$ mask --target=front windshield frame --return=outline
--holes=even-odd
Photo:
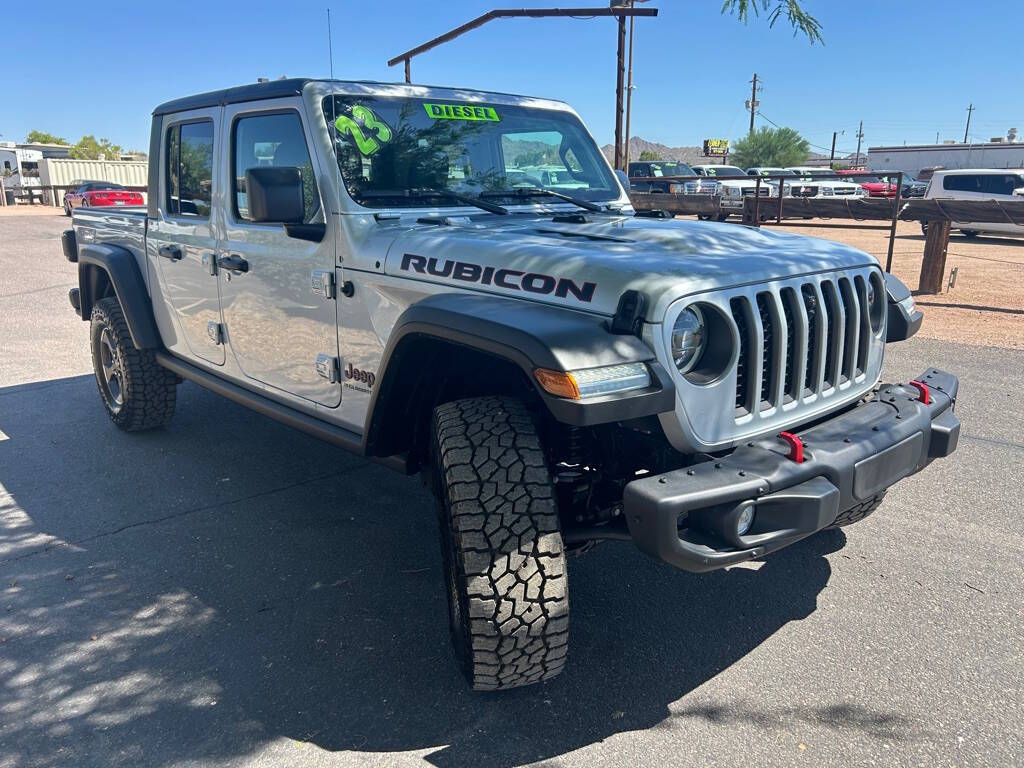
[[[423,96],[333,93],[323,95],[320,101],[331,147],[334,151],[341,183],[354,203],[368,209],[464,207],[452,194],[473,198],[483,194],[494,203],[524,206],[572,205],[539,193],[534,197],[519,190],[535,188],[568,195],[591,203],[612,203],[622,200],[622,190],[596,143],[577,116],[569,110],[541,106]]]

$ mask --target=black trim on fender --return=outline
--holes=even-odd
[[[670,376],[655,359],[654,353],[637,337],[609,333],[601,318],[561,308],[509,299],[457,293],[433,295],[406,309],[393,327],[379,370],[380,386],[375,388],[368,417],[368,440],[372,442],[375,428],[381,419],[377,401],[389,392],[388,372],[393,356],[403,340],[416,334],[459,344],[511,362],[523,371],[556,420],[575,426],[586,426],[636,418],[670,411],[674,409],[675,391]],[[644,361],[652,372],[652,387],[582,400],[570,400],[551,396],[540,388],[533,375],[536,368],[568,371]]]
[[[78,260],[78,252],[76,235],[74,229],[69,229],[62,232],[61,237],[62,250],[65,257],[69,262],[76,263]]]
[[[911,292],[904,283],[889,273],[883,273],[885,278],[887,297],[887,323],[886,344],[905,340],[916,334],[923,322],[923,313],[915,309],[912,313],[899,304],[912,296]]]
[[[247,408],[323,441],[342,448],[357,455],[363,455],[362,437],[354,432],[323,421],[315,417],[268,399],[265,395],[251,391],[221,378],[166,352],[161,351],[154,354],[158,363],[174,373]],[[404,474],[408,469],[405,455],[383,457],[374,457],[374,461]]]
[[[162,347],[160,338],[152,312],[150,298],[136,259],[131,252],[121,247],[103,244],[87,244],[78,249],[79,267],[80,315],[84,321],[88,319],[99,288],[99,270],[105,273],[113,288],[124,312],[134,346],[138,349],[153,349]]]

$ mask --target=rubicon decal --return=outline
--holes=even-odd
[[[401,270],[485,285],[494,285],[504,289],[524,291],[537,294],[552,294],[560,298],[572,297],[582,302],[591,303],[597,286],[592,282],[578,283],[571,279],[544,274],[503,268],[485,267],[475,263],[447,260],[404,253],[401,264]]]

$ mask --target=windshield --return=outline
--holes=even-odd
[[[339,95],[324,98],[323,109],[334,138],[339,166],[346,188],[356,202],[367,207],[422,206],[432,190],[474,196],[486,192],[500,204],[505,190],[511,203],[523,200],[515,194],[521,188],[547,189],[589,201],[607,201],[619,198],[619,187],[590,135],[573,113],[529,107],[413,98]],[[440,195],[432,199],[432,204],[454,206],[459,201]]]
[[[767,176],[796,176],[796,173],[788,169],[768,168],[762,168],[760,171],[760,175]]]
[[[693,169],[684,163],[670,162],[662,163],[651,163],[650,166],[653,176],[659,177],[664,176],[691,176],[696,175]]]
[[[741,169],[734,166],[723,165],[721,166],[703,166],[704,173],[708,176],[717,177],[727,177],[746,176],[747,174]]]

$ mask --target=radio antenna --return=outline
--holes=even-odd
[[[326,8],[327,18],[327,26],[329,45],[329,61],[330,77],[333,81],[333,48],[331,24],[331,19],[330,8]]]

